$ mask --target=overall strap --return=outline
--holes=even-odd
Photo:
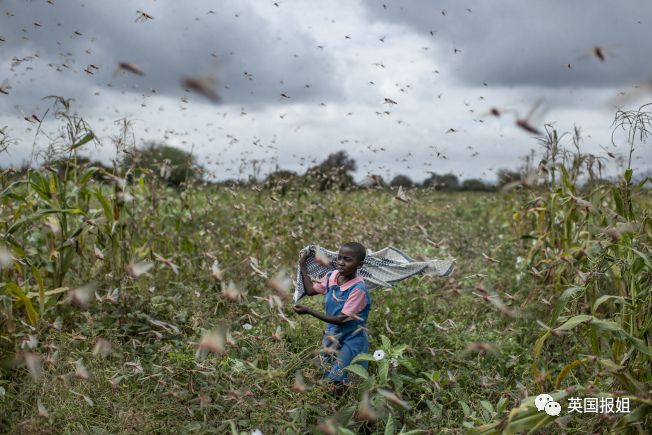
[[[330,277],[333,272],[334,271],[331,271],[327,273],[326,278],[326,293],[328,293],[329,289],[329,285]]]

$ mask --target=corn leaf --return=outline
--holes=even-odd
[[[8,293],[18,301],[20,301],[25,307],[28,319],[31,324],[34,325],[36,324],[38,317],[37,313],[27,295],[23,290],[23,289],[13,282],[10,282],[4,285]]]
[[[89,132],[80,140],[69,147],[69,150],[73,150],[82,146],[90,141],[94,138],[94,134],[91,132]]]
[[[585,291],[585,287],[569,287],[561,294],[556,304],[551,317],[550,321],[550,325],[554,325],[558,318],[570,299],[577,294]]]

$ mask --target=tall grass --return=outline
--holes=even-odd
[[[650,389],[652,378],[652,276],[650,194],[643,187],[652,180],[648,177],[633,185],[631,160],[636,140],[644,144],[649,134],[652,119],[645,106],[633,111],[617,111],[613,129],[625,128],[630,149],[627,167],[617,183],[599,183],[597,176],[603,168],[600,158],[579,151],[580,135],[577,128],[571,140],[574,150],[567,150],[560,144],[563,136],[548,125],[542,143],[544,150],[539,172],[544,178],[541,188],[531,188],[522,202],[513,204],[509,213],[514,235],[526,241],[525,263],[536,280],[536,287],[528,290],[524,305],[550,300],[556,301],[547,320],[541,324],[544,330],[532,347],[531,374],[539,392],[555,392],[561,400],[572,393],[583,397],[627,396],[637,407],[631,414],[605,417],[618,432],[635,421],[640,432],[652,421]],[[516,408],[501,421],[481,428],[490,431],[500,427],[509,433],[542,427],[556,419],[533,410],[530,402],[526,407]],[[580,185],[580,175],[586,176],[585,184]]]

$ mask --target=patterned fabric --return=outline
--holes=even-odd
[[[390,246],[375,252],[368,252],[363,264],[358,270],[358,275],[363,277],[368,290],[379,288],[393,288],[392,284],[418,274],[432,274],[440,276],[450,276],[455,268],[455,259],[436,259],[425,261],[416,261],[401,250]],[[338,252],[329,250],[317,245],[309,245],[300,250],[299,257],[305,252],[309,250],[324,258],[328,264],[324,265],[316,260],[316,256],[312,256],[307,259],[306,265],[309,276],[314,279],[321,279],[329,272],[336,269],[335,265]],[[295,303],[305,295],[305,291],[301,274],[301,269],[297,265],[297,276],[294,295]]]

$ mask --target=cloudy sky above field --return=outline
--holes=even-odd
[[[136,144],[153,139],[189,150],[219,179],[243,177],[251,171],[251,160],[261,160],[262,176],[277,165],[300,173],[332,152],[344,150],[359,163],[356,180],[371,172],[389,179],[401,172],[420,182],[431,171],[493,181],[497,168],[516,168],[531,150],[541,150],[535,135],[518,127],[514,120],[525,118],[538,100],[543,101],[527,121],[539,131],[549,122],[561,132],[580,126],[584,137],[580,150],[606,157],[616,167],[606,151],[627,157],[628,148],[619,133],[611,144],[612,122],[617,105],[630,109],[652,101],[652,2],[647,0],[617,1],[420,1],[234,1],[154,1],[0,0],[0,129],[15,142],[0,157],[3,166],[29,161],[35,150],[44,148],[63,125],[52,117],[48,94],[73,98],[72,109],[85,118],[100,139],[100,143],[86,146],[85,153],[108,164],[117,155],[111,139],[119,132],[116,120],[131,119]],[[186,78],[214,77],[220,102],[214,102],[180,84]],[[639,171],[651,170],[652,144],[637,146],[632,165]],[[120,62],[131,63],[145,73],[143,77],[117,68]],[[36,124],[32,115],[44,120],[38,135]],[[491,116],[490,109],[497,108],[502,116]]]

